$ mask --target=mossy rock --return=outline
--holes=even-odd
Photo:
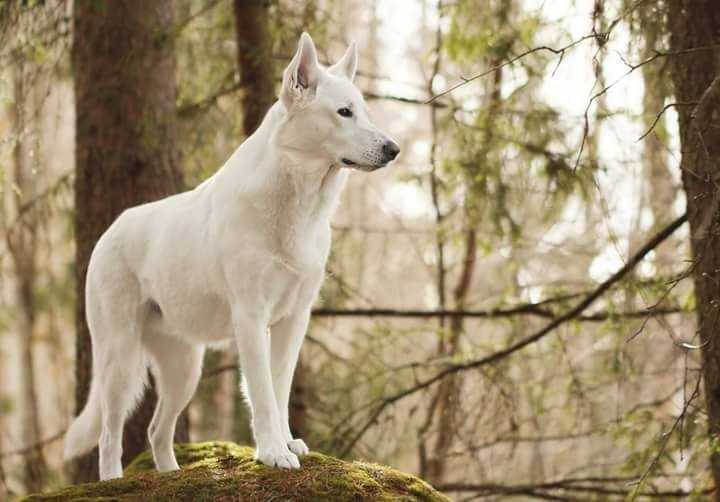
[[[228,442],[207,442],[175,445],[175,451],[182,470],[163,474],[156,473],[150,452],[139,455],[126,469],[124,479],[70,486],[52,493],[32,495],[24,499],[28,501],[65,501],[72,500],[93,501],[166,500],[171,501],[404,501],[448,501],[449,499],[418,478],[385,466],[361,462],[347,462],[317,453],[311,453],[301,459],[302,469],[288,471],[265,466],[253,460],[253,449]]]

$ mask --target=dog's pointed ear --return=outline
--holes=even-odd
[[[328,72],[337,75],[346,77],[351,81],[353,80],[356,72],[358,56],[357,55],[357,48],[355,42],[352,42],[341,59],[336,62],[333,66],[328,69]]]
[[[283,74],[283,81],[281,95],[282,100],[287,109],[291,108],[300,101],[307,101],[314,97],[321,71],[315,46],[310,36],[304,31],[300,38],[299,45],[296,53]]]

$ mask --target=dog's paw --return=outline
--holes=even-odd
[[[277,467],[283,469],[299,469],[300,467],[299,459],[295,453],[291,452],[287,445],[280,443],[262,447],[257,447],[255,459],[269,467]]]
[[[292,439],[287,442],[288,449],[298,456],[303,456],[309,454],[309,449],[305,442],[301,439]]]

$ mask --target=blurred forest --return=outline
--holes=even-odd
[[[316,450],[344,458],[364,458],[418,474],[454,499],[581,500],[708,499],[720,477],[720,344],[717,340],[720,294],[720,1],[707,0],[116,0],[2,0],[0,10],[0,500],[85,479],[98,471],[62,465],[62,434],[87,395],[90,351],[81,293],[89,254],[98,236],[124,208],[194,186],[217,170],[264,116],[303,29],[313,35],[323,63],[333,63],[353,39],[361,50],[357,82],[378,124],[401,144],[403,154],[388,170],[352,174],[333,224],[333,247],[326,278],[303,349],[291,400],[292,427]],[[201,384],[177,433],[180,440],[230,439],[249,445],[251,438],[232,348],[207,353]],[[126,455],[142,451],[153,396],[148,397],[126,431]]]

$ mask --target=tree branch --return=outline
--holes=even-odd
[[[551,495],[555,492],[583,493],[605,495],[627,496],[632,493],[632,489],[611,486],[619,484],[626,484],[637,480],[633,477],[618,477],[598,478],[590,477],[588,478],[572,478],[542,483],[532,484],[506,485],[495,483],[468,483],[462,482],[441,484],[435,487],[439,490],[445,492],[472,492],[482,496],[487,496],[501,494],[505,495],[518,494],[538,494]],[[680,490],[658,491],[649,491],[638,493],[637,496],[647,498],[685,498],[694,494],[711,494],[715,489],[707,489],[699,493]]]
[[[674,51],[655,51],[654,55],[636,64],[625,63],[628,69],[625,73],[593,95],[588,102],[584,114],[584,129],[580,147],[577,154],[573,172],[578,167],[586,144],[590,128],[589,119],[589,112],[593,103],[608,92],[612,88],[618,84],[633,72],[645,65],[651,63],[659,58],[686,54],[698,52],[718,50],[720,45],[710,45],[712,46],[697,47]]]
[[[533,303],[506,309],[474,310],[402,310],[385,308],[345,309],[319,308],[312,311],[313,317],[384,317],[409,318],[502,318],[525,315],[554,319],[557,315],[550,310],[541,308],[538,304]],[[609,319],[632,318],[642,318],[688,312],[680,307],[668,307],[644,310],[620,312],[605,311],[597,312],[592,314],[575,316],[577,320],[588,322],[603,322]]]
[[[448,104],[440,102],[429,102],[426,100],[393,95],[387,95],[372,93],[363,93],[364,98],[370,100],[385,100],[394,101],[406,104],[429,106],[437,108],[449,108]]]
[[[237,79],[235,70],[231,70],[222,80],[227,83],[213,93],[198,101],[185,104],[177,108],[178,115],[183,116],[191,116],[196,113],[205,109],[212,105],[220,98],[226,95],[234,93],[240,90],[242,86],[241,82]]]
[[[648,477],[663,455],[672,435],[679,425],[683,423],[685,416],[693,401],[699,395],[700,389],[700,384],[702,380],[702,376],[698,375],[694,389],[690,397],[685,403],[681,412],[674,421],[672,426],[669,431],[665,432],[661,435],[661,443],[658,451],[642,475],[637,482],[634,488],[627,498],[631,501],[635,500],[639,496],[645,496],[641,491]]]
[[[636,141],[637,142],[641,141],[651,133],[665,112],[670,108],[682,106],[693,106],[698,104],[698,102],[674,102],[666,104],[657,114],[655,118],[648,130],[643,133]]]
[[[560,48],[555,48],[547,46],[540,46],[529,49],[518,55],[500,64],[494,66],[480,73],[474,75],[468,78],[464,78],[458,83],[437,94],[434,95],[423,103],[429,104],[461,87],[466,85],[473,81],[488,75],[500,69],[510,65],[527,56],[537,52],[550,52],[561,57],[559,62],[561,62],[565,52],[586,40],[596,38],[596,34],[588,34]]]
[[[443,370],[428,378],[417,383],[411,387],[382,399],[366,422],[347,444],[341,452],[341,457],[346,456],[387,407],[414,393],[429,387],[435,383],[451,375],[497,362],[526,347],[537,342],[563,324],[579,316],[595,301],[632,270],[653,250],[668,238],[687,221],[687,214],[683,214],[666,227],[657,233],[628,260],[626,264],[596,288],[574,307],[561,316],[555,318],[540,330],[520,340],[506,348],[481,358],[467,361],[463,363],[450,364]]]
[[[46,445],[54,442],[62,438],[67,430],[61,430],[52,436],[36,442],[19,449],[0,452],[0,458],[5,458],[13,456],[21,456],[33,452],[42,447]]]

